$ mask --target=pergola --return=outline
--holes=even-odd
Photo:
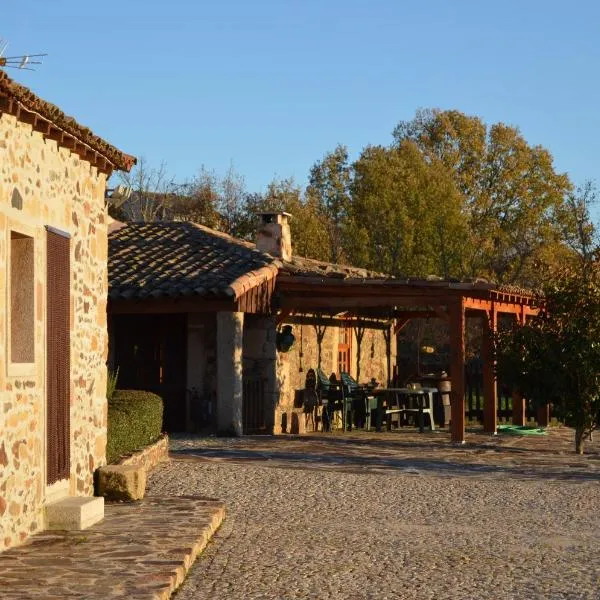
[[[280,272],[277,279],[274,303],[282,319],[291,322],[334,325],[350,321],[361,327],[382,328],[387,320],[389,335],[398,332],[410,319],[420,317],[435,317],[445,319],[449,324],[451,356],[451,440],[456,443],[463,443],[465,438],[465,322],[468,315],[482,318],[484,325],[484,339],[482,343],[484,407],[484,431],[495,434],[497,426],[497,388],[492,350],[494,334],[497,330],[498,316],[505,313],[513,315],[521,325],[528,316],[537,314],[536,298],[533,294],[519,288],[496,286],[483,281],[464,282],[443,280],[319,277],[284,273]],[[513,423],[522,425],[525,421],[525,401],[516,393],[513,397]]]

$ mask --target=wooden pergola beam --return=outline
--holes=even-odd
[[[279,323],[284,323],[302,325],[321,325],[333,327],[341,327],[345,326],[360,327],[377,330],[384,330],[388,329],[390,325],[389,321],[385,321],[361,318],[360,316],[354,316],[346,318],[334,317],[330,317],[322,315],[300,315],[288,313],[277,318]]]
[[[446,296],[436,298],[416,296],[379,296],[374,294],[367,296],[340,296],[336,295],[318,296],[313,295],[301,296],[295,295],[291,296],[279,294],[278,307],[282,309],[291,309],[304,312],[319,312],[323,309],[328,309],[333,312],[340,312],[358,310],[365,308],[388,308],[398,306],[420,306],[426,305],[445,306],[451,299]]]

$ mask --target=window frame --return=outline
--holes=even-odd
[[[36,264],[39,242],[36,236],[36,228],[8,219],[6,229],[6,283],[5,287],[6,323],[6,368],[8,377],[29,377],[35,375],[38,361],[38,350],[36,346],[38,305],[36,290],[36,277],[37,273]],[[12,233],[31,238],[33,242],[33,270],[32,283],[33,305],[33,360],[29,362],[14,362],[12,356],[12,248]]]

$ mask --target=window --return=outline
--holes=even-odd
[[[10,243],[10,357],[11,363],[33,363],[35,359],[34,330],[34,238],[15,232],[11,230]]]

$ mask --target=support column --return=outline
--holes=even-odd
[[[512,421],[513,425],[522,426],[526,424],[526,407],[525,400],[519,390],[513,390],[512,395]],[[519,321],[520,326],[525,326],[526,315],[523,306],[517,317]]]
[[[512,421],[513,425],[521,426],[525,425],[526,420],[525,407],[525,400],[519,390],[513,390],[512,395]]]
[[[386,357],[387,379],[387,387],[391,386],[392,379],[391,366],[391,339],[393,334],[392,331],[392,327],[383,330],[383,334],[385,342],[386,348]]]
[[[547,427],[550,422],[550,404],[545,404],[537,407],[537,422],[540,427]]]
[[[462,297],[458,303],[449,306],[450,320],[450,335],[451,357],[450,373],[451,381],[451,442],[463,444],[465,440],[465,358],[465,311]]]
[[[243,408],[243,395],[242,360],[244,312],[217,312],[217,428],[219,432],[239,435],[243,434],[242,412]]]
[[[495,362],[493,352],[493,339],[497,329],[497,310],[493,302],[490,311],[485,313],[482,346],[483,370],[484,414],[484,431],[488,433],[497,434],[497,383],[495,373]]]

